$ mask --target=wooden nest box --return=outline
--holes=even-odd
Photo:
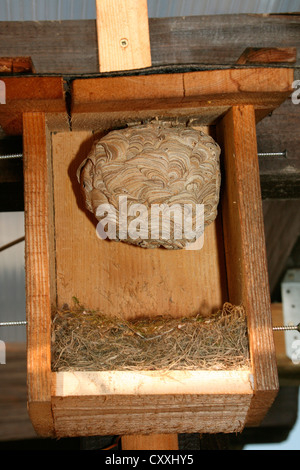
[[[25,207],[26,233],[26,271],[28,362],[28,410],[35,429],[42,436],[77,436],[167,433],[205,433],[238,432],[246,426],[258,425],[273,402],[278,389],[277,369],[273,338],[256,139],[256,123],[283,102],[292,91],[293,71],[286,68],[242,68],[187,73],[78,79],[72,82],[71,119],[67,119],[65,109],[57,104],[63,100],[63,84],[61,79],[52,78],[52,85],[44,88],[49,94],[48,102],[41,95],[41,88],[24,87],[30,98],[20,97],[19,106],[7,99],[6,110],[11,112],[11,121],[6,117],[7,132],[22,126],[24,145]],[[212,135],[221,147],[221,196],[216,220],[206,228],[202,250],[168,250],[161,248],[149,250],[127,244],[101,240],[95,236],[95,219],[84,207],[75,171],[89,151],[94,140],[110,130],[156,118],[162,119],[188,119]],[[100,309],[107,314],[121,314],[126,318],[167,314],[175,317],[193,315],[203,308],[209,312],[222,307],[224,302],[244,306],[246,312],[251,364],[248,370],[144,371],[70,371],[52,372],[51,367],[51,321],[53,312],[72,302],[74,295],[89,309]],[[6,78],[6,85],[9,90],[11,80],[34,80],[29,78]],[[34,78],[43,84],[46,78]]]

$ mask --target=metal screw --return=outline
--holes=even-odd
[[[0,327],[11,326],[15,326],[26,325],[27,323],[27,321],[15,321],[13,322],[2,322],[0,323]]]
[[[262,157],[273,156],[271,157],[277,156],[287,158],[287,150],[282,151],[284,152],[270,152],[262,153],[258,153],[258,156]]]
[[[273,327],[273,331],[283,331],[294,330],[300,332],[300,322],[297,326],[293,325],[289,326],[290,325],[284,326],[277,326]]]
[[[128,39],[126,38],[122,38],[120,41],[120,43],[121,47],[126,48],[128,45]]]
[[[21,153],[17,153],[15,154],[8,154],[0,155],[0,159],[7,159],[22,158],[23,156],[23,154]]]

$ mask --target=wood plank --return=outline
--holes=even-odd
[[[25,211],[25,252],[26,286],[27,344],[28,403],[28,410],[34,427],[39,435],[52,435],[53,428],[51,406],[51,304],[54,300],[55,294],[52,288],[52,283],[54,266],[51,262],[51,256],[54,261],[53,233],[51,229],[54,225],[51,211],[52,193],[50,179],[51,168],[47,151],[49,143],[49,137],[47,133],[45,115],[44,113],[23,113],[24,175]]]
[[[34,73],[35,70],[32,62],[31,57],[0,57],[0,74],[15,74]]]
[[[230,112],[226,115],[220,125],[219,134],[223,142],[223,149],[225,180],[223,184],[223,221],[229,297],[230,301],[236,304],[243,303],[248,317],[248,329],[254,380],[254,395],[247,421],[248,425],[257,425],[261,420],[271,405],[278,390],[278,379],[272,325],[263,222],[257,153],[254,110],[252,106],[234,106]]]
[[[234,64],[247,47],[299,47],[299,32],[300,14],[290,15],[263,15],[247,14],[213,15],[167,18],[155,18],[150,21],[150,35],[152,59],[152,65],[171,64],[203,64],[211,65]],[[300,63],[298,54],[297,65]]]
[[[143,436],[141,435],[126,435],[122,436],[121,440],[122,450],[178,450],[178,434],[152,434]]]
[[[73,129],[82,127],[84,121],[89,122],[86,113],[95,113],[99,120],[113,120],[109,113],[136,111],[132,118],[136,120],[158,115],[168,115],[173,111],[180,112],[190,117],[198,113],[198,117],[204,114],[202,124],[210,124],[225,113],[232,104],[253,104],[257,112],[257,121],[281,104],[292,92],[293,70],[288,68],[280,69],[273,68],[267,69],[248,69],[236,70],[217,70],[178,74],[145,75],[126,77],[109,77],[73,80],[71,91],[72,100],[71,111]],[[94,115],[92,120],[97,121]],[[79,115],[83,112],[83,117]]]
[[[300,155],[299,136],[300,120],[299,105],[295,105],[290,98],[289,98],[269,116],[267,116],[257,124],[257,138],[258,152],[287,152],[287,158],[279,157],[261,157],[259,160],[260,176],[262,195],[264,199],[270,198],[281,199],[299,199],[300,195]]]
[[[133,396],[164,395],[167,400],[169,394],[179,395],[200,394],[225,395],[244,394],[248,395],[253,393],[252,388],[252,384],[251,371],[247,370],[212,371],[210,370],[189,370],[133,371],[75,371],[61,371],[52,373],[52,396],[63,397],[107,396]]]
[[[105,72],[137,69],[146,68],[151,66],[151,57],[149,31],[147,0],[115,0],[96,0],[96,17],[99,58],[100,72]]]
[[[10,441],[30,439],[35,439],[37,435],[30,421],[27,409],[27,395],[26,372],[26,343],[6,343],[6,365],[1,365],[0,372],[0,381],[1,385],[0,398],[0,441]]]
[[[126,109],[140,109],[146,106],[153,108],[163,101],[167,100],[172,101],[181,102],[184,95],[182,79],[182,74],[165,74],[161,75],[150,75],[119,77],[110,77],[82,79],[72,81],[71,94],[72,99],[71,114],[74,119],[74,114],[81,112],[118,111]]]
[[[102,311],[109,315],[120,315],[127,319],[144,316],[169,315],[177,317],[196,314],[200,312],[206,315],[220,308],[226,300],[227,294],[221,223],[220,217],[208,227],[204,235],[204,247],[198,251],[157,249],[149,250],[122,243],[99,239],[96,235],[97,220],[85,208],[76,175],[77,168],[87,155],[96,136],[91,131],[54,134],[52,138],[53,146],[53,156],[56,256],[57,294],[58,309],[65,304],[73,306],[72,299],[75,295],[86,308]]]
[[[292,85],[294,78],[294,69],[260,68],[247,69],[213,70],[209,71],[184,73],[184,101],[202,106],[232,106],[236,104],[253,104],[256,112],[256,121],[260,120],[266,115],[276,108],[290,95],[293,90]]]
[[[291,359],[287,356],[286,351],[285,335],[283,331],[274,331],[274,338],[278,368],[279,380],[281,386],[286,387],[290,386],[299,387],[300,385],[300,364],[294,364]],[[274,326],[280,326],[284,325],[283,312],[283,307],[281,303],[272,303],[272,317]]]
[[[6,91],[6,103],[0,105],[0,125],[6,135],[21,135],[23,130],[22,113],[27,112],[47,112],[49,119],[53,119],[61,122],[62,127],[68,126],[68,119],[66,109],[64,86],[62,77],[6,77],[4,76],[0,79],[5,83]]]
[[[293,248],[300,234],[300,200],[276,200],[272,199],[263,201],[264,228],[266,241],[266,248],[270,290],[271,296],[286,268],[288,259]]]
[[[237,64],[265,64],[286,63],[291,64],[297,62],[297,50],[295,47],[285,48],[281,47],[273,48],[261,48],[247,47],[237,61]]]
[[[242,14],[238,15],[212,15],[170,18],[149,18],[149,27],[152,63],[152,67],[164,67],[171,66],[173,72],[182,66],[201,69],[211,65],[222,67],[235,64],[242,53],[247,47],[297,47],[298,51],[300,47],[300,37],[299,33],[300,15],[265,15]],[[98,49],[96,20],[70,20],[69,21],[15,22],[1,22],[0,39],[1,54],[6,57],[19,56],[31,56],[38,74],[58,73],[67,76],[95,74],[99,73]],[[300,56],[299,51],[296,67],[300,66]]]
[[[249,371],[174,371],[106,372],[75,372],[60,372],[52,374],[52,406],[57,436],[69,436],[80,435],[113,435],[170,433],[215,432],[234,432],[242,429],[253,393]]]

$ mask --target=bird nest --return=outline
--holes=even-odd
[[[151,318],[128,321],[121,318],[111,318],[99,312],[85,310],[77,301],[76,308],[71,311],[68,307],[55,313],[52,324],[52,371],[82,370],[89,371],[122,370],[122,371],[147,370],[241,370],[249,368],[249,352],[246,315],[243,307],[225,303],[222,309],[210,317],[203,317],[199,315],[193,317],[175,318],[160,316]]]

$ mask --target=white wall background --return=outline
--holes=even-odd
[[[148,14],[150,18],[155,17],[164,17],[198,15],[228,14],[239,13],[267,13],[294,12],[300,10],[300,0],[148,0]],[[0,0],[0,21],[21,21],[32,20],[36,21],[51,20],[94,19],[96,15],[95,10],[95,0]]]

